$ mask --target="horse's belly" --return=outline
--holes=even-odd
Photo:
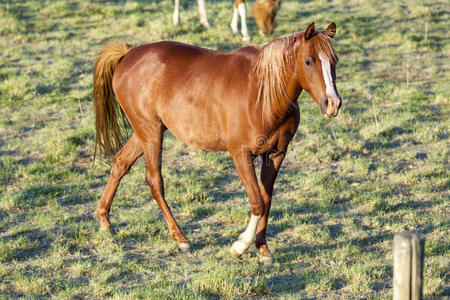
[[[195,112],[191,113],[189,108],[184,107],[184,109],[174,110],[161,114],[162,121],[171,133],[186,144],[194,146],[203,150],[218,151],[226,151],[226,144],[220,120],[214,115],[214,112],[205,110],[197,109]]]

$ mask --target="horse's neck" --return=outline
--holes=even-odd
[[[294,75],[287,79],[287,83],[286,87],[287,95],[286,99],[281,100],[283,101],[287,101],[292,103],[297,101],[298,98],[302,90],[302,87],[300,86],[296,71],[294,71]]]
[[[280,51],[286,46],[282,44],[280,46],[278,39],[276,44],[265,46],[254,53],[256,59],[253,67],[254,77],[253,79],[257,86],[256,88],[257,94],[256,98],[258,107],[261,111],[261,115],[264,125],[277,123],[285,118],[289,113],[296,101],[301,91],[298,79],[295,61],[290,49],[288,53]],[[289,54],[289,58],[284,56]]]
[[[297,104],[297,100],[302,90],[302,88],[299,83],[297,75],[296,76],[297,72],[293,72],[293,75],[288,77],[285,81],[286,83],[285,88],[286,94],[277,100],[284,103],[280,107],[284,108],[276,119],[270,120],[263,120],[264,127],[270,130],[277,130],[279,126],[281,126],[285,121],[288,118],[292,115],[294,109],[297,109],[298,105]]]

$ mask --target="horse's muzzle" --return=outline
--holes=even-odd
[[[336,97],[330,97],[320,102],[321,110],[322,114],[326,116],[324,117],[331,118],[336,117],[342,104],[342,102],[340,96]]]

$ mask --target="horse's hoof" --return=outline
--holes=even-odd
[[[191,243],[179,243],[178,245],[179,249],[183,252],[189,252],[187,253],[191,252],[192,248],[190,244]]]
[[[202,21],[200,22],[202,26],[203,25],[206,29],[210,29],[211,27],[209,23],[207,22],[209,21]]]
[[[232,247],[230,248],[230,252],[234,257],[238,258],[248,249],[248,245],[244,242],[241,240],[237,240],[237,241],[233,243]]]
[[[264,256],[260,255],[259,258],[260,263],[267,264],[272,264],[274,260],[273,256]]]
[[[247,35],[248,36],[243,36],[242,39],[242,41],[247,42],[251,40],[251,37]]]
[[[103,225],[105,226],[101,226],[99,230],[99,232],[106,233],[115,234],[115,232],[113,228],[109,225]]]
[[[109,232],[111,230],[111,226],[109,225],[103,225],[105,226],[100,226],[100,227],[99,231],[102,232]]]
[[[239,258],[242,254],[237,253],[232,246],[230,249],[230,252],[232,255],[233,256],[236,258]]]

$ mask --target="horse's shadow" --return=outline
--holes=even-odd
[[[48,230],[42,230],[38,228],[20,231],[10,234],[2,234],[1,238],[3,242],[12,243],[16,241],[21,241],[26,240],[26,243],[20,243],[20,246],[14,248],[13,252],[3,255],[1,262],[18,261],[26,261],[40,256],[48,252],[52,245],[51,241],[48,237],[51,232],[57,231],[56,227]],[[25,217],[20,215],[11,214],[0,211],[0,216],[5,217],[8,215],[12,218],[14,223],[23,222],[25,221]]]

